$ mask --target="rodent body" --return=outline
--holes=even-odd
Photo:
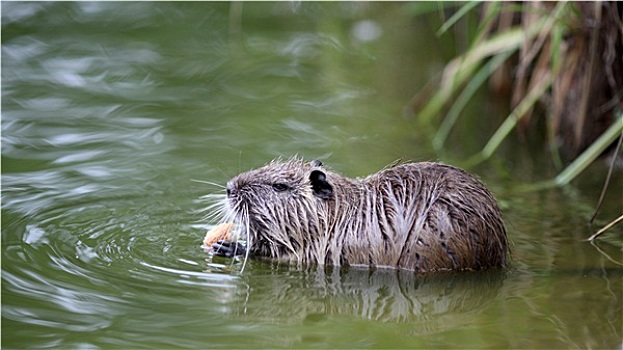
[[[227,183],[227,215],[246,231],[247,245],[250,255],[297,263],[341,266],[360,265],[406,269],[420,272],[447,270],[477,270],[505,266],[508,248],[505,228],[495,199],[480,181],[463,170],[444,164],[428,162],[402,164],[387,168],[365,178],[351,179],[327,170],[317,161],[307,162],[297,159],[274,161],[261,168],[240,174]]]

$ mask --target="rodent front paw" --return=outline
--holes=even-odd
[[[238,242],[233,242],[225,240],[219,240],[215,243],[211,245],[215,255],[223,257],[231,258],[236,256],[243,255],[247,252],[245,246]]]

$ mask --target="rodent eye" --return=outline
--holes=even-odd
[[[282,192],[288,190],[290,187],[288,185],[281,183],[274,183],[272,186],[275,191],[278,192]]]

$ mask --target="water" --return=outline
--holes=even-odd
[[[549,178],[555,174],[541,145],[514,144],[511,138],[491,161],[472,170],[491,186],[501,203],[512,243],[512,269],[503,273],[416,276],[406,272],[293,268],[251,260],[240,275],[240,262],[212,258],[199,247],[206,230],[213,224],[202,220],[200,196],[221,190],[204,182],[222,184],[238,172],[259,166],[274,158],[296,154],[318,160],[349,176],[368,175],[399,158],[415,160],[440,159],[458,164],[480,148],[506,112],[485,95],[465,112],[477,121],[483,114],[501,116],[457,131],[444,156],[432,152],[429,131],[401,112],[412,96],[439,70],[453,40],[434,37],[438,15],[412,18],[413,4],[307,3],[2,3],[2,344],[4,348],[138,348],[349,347],[366,348],[423,347],[604,348],[621,347],[623,263],[620,225],[593,244],[582,241],[592,233],[585,223],[593,211],[606,170],[598,164],[567,188],[524,193],[517,190],[521,185]],[[617,174],[596,225],[603,225],[621,213],[621,176]]]

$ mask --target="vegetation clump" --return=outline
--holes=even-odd
[[[529,2],[522,4],[507,2],[466,3],[440,28],[440,35],[463,17],[476,11],[480,17],[480,25],[467,50],[446,65],[437,90],[421,105],[417,105],[421,98],[414,99],[412,110],[422,120],[429,121],[447,111],[433,141],[436,148],[441,149],[461,111],[485,80],[496,93],[509,96],[512,111],[478,154],[470,160],[473,165],[490,157],[505,138],[515,128],[523,135],[538,125],[546,125],[552,157],[558,166],[576,159],[585,151],[591,151],[582,161],[589,163],[606,150],[613,150],[616,139],[623,130],[623,43],[622,5],[612,2]],[[540,107],[547,117],[546,123],[535,123],[532,118],[535,107]]]

